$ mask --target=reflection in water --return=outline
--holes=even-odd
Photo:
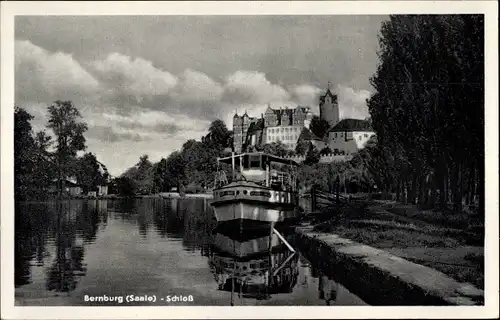
[[[325,301],[327,305],[330,305],[336,301],[339,288],[339,284],[327,276],[323,275],[319,277],[319,298]]]
[[[79,278],[87,273],[84,261],[85,251],[85,245],[95,241],[100,222],[103,228],[107,220],[106,202],[94,200],[85,202],[79,201],[61,201],[45,203],[28,203],[16,205],[15,280],[16,288],[30,283],[32,260],[36,255],[36,266],[43,266],[51,255],[46,247],[49,240],[54,242],[55,250],[52,261],[46,272],[46,287],[48,291],[63,292],[69,292],[75,289]]]
[[[298,253],[294,254],[268,229],[245,232],[215,229],[216,225],[212,209],[207,200],[199,199],[158,199],[102,200],[80,200],[28,203],[17,203],[15,217],[15,269],[16,303],[27,305],[42,303],[56,305],[62,300],[69,305],[89,305],[81,300],[84,294],[102,295],[112,292],[141,292],[145,294],[194,294],[197,298],[195,305],[204,305],[253,304],[290,305],[313,304],[343,304],[360,303],[343,288],[314,268]]]
[[[231,232],[231,230],[217,230],[213,242],[214,251],[211,257],[210,265],[219,289],[231,292],[231,305],[234,305],[233,293],[236,293],[241,304],[243,298],[248,298],[260,300],[270,299],[272,294],[291,293],[298,280],[298,255],[288,249],[270,229],[266,228],[262,230],[252,230],[252,232]]]

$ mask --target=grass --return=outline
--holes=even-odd
[[[393,202],[390,206],[369,202],[358,201],[348,205],[325,208],[319,212],[312,218],[315,231],[331,233],[371,246],[382,249],[411,261],[436,269],[461,282],[469,282],[482,289],[484,288],[484,257],[483,238],[481,232],[472,232],[463,216],[453,217],[446,217],[437,213],[437,217],[431,217],[433,211],[423,211],[411,206],[394,204]]]

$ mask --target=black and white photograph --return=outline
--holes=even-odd
[[[141,318],[144,307],[162,307],[146,318],[171,318],[176,307],[223,307],[224,313],[202,309],[190,317],[338,318],[347,305],[365,311],[363,318],[376,316],[371,307],[399,307],[400,317],[417,317],[407,306],[462,308],[455,316],[498,317],[498,29],[497,4],[489,1],[442,2],[449,12],[439,7],[439,1],[420,3],[425,10],[407,10],[403,2],[374,1],[357,4],[325,1],[316,10],[301,2],[225,3],[199,3],[198,12],[187,14],[197,3],[134,3],[128,11],[125,2],[115,2],[124,12],[120,15],[112,2],[93,5],[66,5],[56,12],[57,3],[39,5],[48,12],[22,14],[2,2],[2,17],[9,15],[10,34],[2,24],[2,303],[10,309],[1,318],[73,318],[54,309],[50,314],[32,307],[79,307],[78,318]],[[428,307],[427,317],[446,316]],[[262,307],[253,315],[244,307]],[[304,309],[273,309],[267,307],[304,307]],[[382,317],[396,317],[388,310]],[[23,310],[39,310],[27,316]],[[3,95],[11,89],[9,100]]]

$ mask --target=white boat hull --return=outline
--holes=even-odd
[[[257,204],[246,203],[242,202],[235,203],[223,204],[214,208],[215,216],[218,222],[225,222],[235,220],[249,220],[267,222],[279,222],[296,217],[295,210],[291,208],[287,210],[283,209],[278,209],[266,208]]]
[[[243,182],[237,182],[222,188],[214,190],[214,201],[212,205],[214,209],[215,216],[218,222],[224,222],[238,220],[248,220],[274,223],[279,222],[298,217],[298,196],[292,192],[272,190],[268,188],[259,186],[253,183]]]

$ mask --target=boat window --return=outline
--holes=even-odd
[[[244,169],[248,169],[249,167],[249,157],[250,156],[247,155],[243,156],[243,167]]]
[[[261,160],[259,155],[252,155],[254,156],[250,156],[250,168],[261,168]]]

